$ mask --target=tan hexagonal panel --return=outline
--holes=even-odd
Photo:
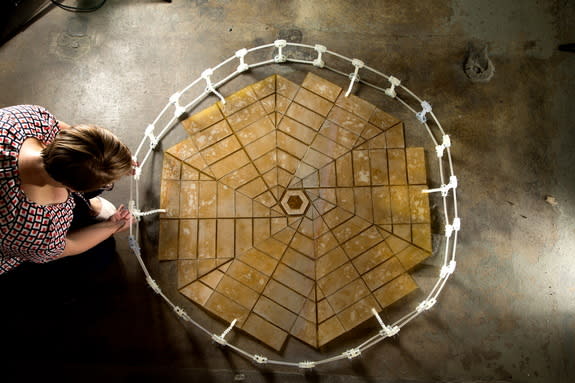
[[[341,87],[309,72],[301,86],[275,75],[245,88],[220,102],[188,118],[183,124],[190,137],[165,151],[161,187],[161,207],[168,211],[160,219],[159,259],[177,262],[179,290],[182,294],[225,321],[239,320],[236,326],[276,350],[281,350],[289,334],[314,347],[320,347],[372,317],[371,308],[380,311],[418,288],[408,271],[431,255],[429,197],[421,192],[426,186],[426,169],[423,148],[405,148],[403,123],[356,96],[345,97]]]

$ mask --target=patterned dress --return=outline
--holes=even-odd
[[[28,138],[35,138],[44,144],[49,144],[60,130],[54,116],[40,106],[22,105],[0,109],[0,275],[25,262],[43,263],[51,261],[63,252],[66,243],[65,239],[72,220],[75,203],[71,192],[65,202],[48,205],[41,205],[29,200],[21,188],[18,164],[19,153],[23,143]]]

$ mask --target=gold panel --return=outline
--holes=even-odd
[[[371,308],[380,311],[415,290],[417,286],[407,272],[431,256],[431,231],[428,195],[421,192],[427,185],[424,149],[406,147],[403,123],[358,96],[345,97],[341,87],[313,74],[308,74],[300,86],[278,75],[271,76],[247,87],[185,120],[182,124],[190,136],[166,150],[162,167],[160,206],[167,210],[160,218],[159,260],[177,262],[177,284],[182,294],[226,322],[238,319],[237,327],[276,350],[281,350],[290,335],[314,347],[321,347],[372,317]]]

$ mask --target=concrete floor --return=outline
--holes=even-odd
[[[22,382],[37,376],[86,381],[175,381],[317,382],[466,381],[566,382],[575,381],[575,263],[572,258],[575,247],[574,149],[575,136],[570,111],[575,93],[575,54],[558,51],[557,45],[575,42],[575,3],[565,0],[506,2],[492,0],[368,1],[191,1],[109,0],[103,8],[92,14],[75,14],[55,9],[0,48],[0,107],[28,102],[43,105],[65,122],[92,122],[111,128],[134,149],[146,128],[173,93],[240,48],[261,45],[280,37],[311,44],[319,43],[397,77],[412,90],[429,101],[453,140],[454,165],[460,181],[459,194],[461,225],[457,270],[434,309],[403,328],[399,336],[379,345],[358,359],[324,366],[310,373],[284,368],[261,368],[226,349],[216,347],[203,333],[182,323],[145,284],[144,278],[128,248],[125,235],[117,238],[118,256],[92,264],[81,260],[24,269],[2,279],[2,370],[14,373]],[[144,256],[153,273],[173,300],[187,309],[195,319],[218,332],[226,327],[177,294],[169,279],[175,268],[156,261],[157,226],[152,220],[142,229]],[[350,336],[318,352],[294,340],[278,355],[242,334],[233,334],[232,340],[253,352],[290,360],[317,359],[343,351],[355,343]],[[487,44],[496,72],[491,82],[480,84],[469,81],[461,68],[470,42]],[[255,70],[221,89],[228,93],[275,72],[299,82],[310,67],[278,66]],[[149,207],[156,206],[161,158],[156,155],[154,169],[145,174]],[[407,127],[418,123],[401,109],[362,88],[356,93],[406,120]],[[119,183],[110,199],[119,204],[128,200],[128,181]],[[438,274],[433,262],[417,271],[421,280]],[[164,147],[182,138],[183,132],[175,128]],[[361,336],[375,330],[374,324],[351,334]],[[556,207],[544,201],[548,194],[558,200]],[[440,236],[443,227],[436,222],[433,233]]]

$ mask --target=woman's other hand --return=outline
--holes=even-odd
[[[116,211],[108,220],[108,221],[116,224],[118,228],[117,227],[116,233],[122,232],[128,230],[134,222],[134,218],[130,211],[123,205],[120,205]]]

